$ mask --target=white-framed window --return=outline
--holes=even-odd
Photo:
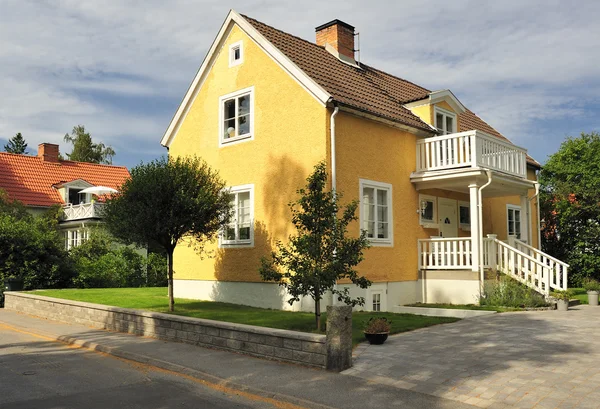
[[[514,235],[517,239],[521,240],[521,207],[516,205],[512,205],[508,204],[507,207],[507,233],[509,236]]]
[[[437,227],[437,198],[434,196],[420,194],[419,197],[419,204],[420,224],[426,227]]]
[[[243,63],[244,57],[243,42],[239,41],[229,46],[229,68]]]
[[[458,203],[459,207],[459,224],[461,229],[464,230],[470,230],[470,204],[467,202],[460,202]]]
[[[230,199],[232,207],[232,216],[229,224],[224,228],[220,238],[220,245],[223,247],[252,247],[254,244],[254,228],[253,224],[254,212],[254,185],[242,185],[230,188]]]
[[[372,311],[381,311],[382,297],[382,292],[378,291],[376,292],[372,292]]]
[[[435,126],[442,135],[450,134],[457,132],[457,119],[456,114],[452,112],[436,106],[434,106]]]
[[[254,87],[251,87],[220,97],[219,101],[220,109],[219,122],[220,135],[219,144],[222,146],[236,141],[253,139],[254,125]]]
[[[367,232],[367,237],[373,245],[393,245],[392,218],[392,186],[391,184],[360,179],[360,223],[361,229]]]

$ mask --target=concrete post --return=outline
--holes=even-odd
[[[471,232],[471,244],[472,254],[471,259],[472,267],[472,271],[477,272],[479,271],[479,263],[481,226],[479,226],[479,212],[478,189],[478,185],[474,183],[469,185],[470,199],[470,210]]]
[[[326,360],[326,369],[332,371],[340,372],[352,366],[352,307],[348,306],[327,306],[326,344],[326,349],[327,353]]]
[[[497,245],[495,241],[493,241],[497,239],[497,235],[495,234],[488,234],[487,237],[491,240],[489,244],[488,251],[489,251],[488,258],[490,267],[496,272],[497,270]]]

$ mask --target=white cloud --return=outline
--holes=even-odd
[[[363,61],[432,89],[451,88],[470,108],[517,142],[531,148],[535,146],[536,124],[549,118],[585,118],[589,104],[597,103],[600,90],[598,40],[600,36],[600,2],[581,1],[575,6],[559,1],[517,1],[487,2],[462,0],[447,2],[414,0],[365,2],[356,0],[299,2],[267,0],[235,1],[227,5],[215,0],[137,1],[65,0],[61,1],[5,0],[0,4],[0,104],[0,136],[9,137],[20,130],[32,146],[42,141],[58,142],[74,124],[84,123],[96,139],[123,149],[124,155],[139,151],[162,152],[158,141],[226,15],[228,6],[288,32],[313,40],[315,26],[337,17],[355,26],[361,34],[361,53]],[[163,102],[157,109],[148,104],[147,111],[125,106],[129,99]],[[172,101],[172,108],[165,107],[164,101]],[[128,140],[135,141],[136,148],[129,146]]]

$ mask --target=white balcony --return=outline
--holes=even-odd
[[[464,132],[422,139],[417,141],[417,172],[424,172],[466,168],[485,168],[505,173],[522,178],[526,178],[526,150],[501,139],[474,130]]]
[[[95,218],[102,218],[104,210],[104,203],[93,202],[95,203],[84,203],[76,205],[69,204],[64,206],[63,209],[64,215],[63,220],[66,221],[86,219]]]

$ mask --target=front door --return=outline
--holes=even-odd
[[[438,218],[440,237],[458,237],[458,228],[457,205],[457,201],[452,199],[438,198]]]

